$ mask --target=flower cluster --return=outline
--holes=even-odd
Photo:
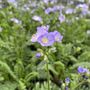
[[[53,13],[57,11],[62,12],[62,9],[65,7],[62,5],[58,6],[57,4],[57,6],[49,7],[45,9],[45,14],[48,14]]]
[[[61,41],[63,37],[59,32],[55,30],[56,31],[50,32],[48,32],[49,28],[49,25],[45,26],[43,26],[37,27],[37,31],[36,34],[33,34],[31,40],[33,42],[37,42],[41,44],[43,46],[51,46],[55,43],[53,42],[61,42]]]
[[[81,14],[84,15],[88,14],[89,12],[89,6],[86,4],[80,4],[76,6],[76,9],[81,9]]]

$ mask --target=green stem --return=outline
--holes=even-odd
[[[50,79],[49,72],[48,61],[49,63],[47,56],[45,55],[44,59],[46,62],[47,75],[47,78],[48,90],[50,90],[50,85],[49,81]]]
[[[49,73],[48,63],[48,61],[46,65],[47,67],[47,78],[48,86],[48,90],[50,90],[50,86],[49,81],[50,80]]]

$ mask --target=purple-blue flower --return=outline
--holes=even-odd
[[[56,42],[61,42],[63,38],[63,36],[59,33],[61,32],[55,31],[50,33],[54,33],[53,34]]]
[[[86,15],[90,12],[87,10],[86,10],[83,9],[81,13],[82,15]]]
[[[42,18],[39,16],[36,15],[31,18],[36,21],[42,22]]]
[[[11,18],[10,20],[15,23],[17,24],[21,24],[22,23],[19,19],[15,18]]]
[[[49,25],[45,26],[43,26],[37,27],[37,32],[36,33],[32,35],[31,40],[31,42],[37,42],[41,44],[43,46],[51,46],[55,43],[53,42],[61,42],[61,41],[63,37],[58,31],[48,32],[49,28]]]
[[[81,10],[81,14],[84,15],[88,14],[89,12],[89,6],[86,4],[80,4],[76,6],[76,9],[80,8]]]
[[[62,5],[58,6],[56,6],[57,8],[57,10],[62,11],[65,7]]]
[[[47,4],[49,3],[49,0],[43,0],[44,3]]]
[[[52,12],[54,10],[50,7],[46,9],[45,8],[45,13],[48,14]]]
[[[51,4],[53,4],[57,3],[57,0],[49,0]]]
[[[77,8],[88,9],[88,5],[86,4],[79,4],[75,7]]]
[[[49,32],[47,32],[43,30],[44,31],[38,32],[37,33],[32,35],[31,40],[33,42],[37,42],[37,40],[40,36],[46,34],[47,33]]]
[[[16,0],[8,0],[8,2],[15,3],[16,3]]]
[[[41,26],[37,27],[37,32],[46,31],[48,31],[50,26],[48,25],[44,26]]]
[[[37,42],[38,37],[37,33],[35,34],[33,34],[31,38],[31,42]]]
[[[65,21],[65,17],[62,13],[59,17],[59,20],[61,23]]]
[[[65,83],[69,84],[70,82],[70,78],[68,77],[65,79]]]
[[[88,69],[86,68],[82,68],[84,67],[79,66],[77,70],[79,74],[80,73],[84,73],[88,72]]]
[[[55,40],[54,39],[54,35],[50,33],[46,33],[48,34],[41,35],[38,39],[38,43],[39,43],[43,46],[52,46],[53,45]]]
[[[52,8],[52,12],[59,11],[63,11],[61,10],[65,7],[63,6],[53,6]]]
[[[41,57],[41,53],[36,53],[36,58],[40,58]]]
[[[70,8],[66,9],[65,13],[67,14],[71,14],[75,12],[74,9]]]
[[[49,8],[45,9],[45,13],[48,14],[52,12],[54,13],[54,12],[58,11],[62,12],[62,9],[65,7],[63,6],[55,6],[51,7],[47,7]]]
[[[66,85],[65,90],[69,90],[68,85],[67,87]]]
[[[37,31],[35,35],[34,33],[31,38],[32,43],[33,42],[37,42],[37,40],[40,36],[45,34],[48,33],[49,25],[45,26],[43,26],[37,27]]]
[[[42,1],[46,4],[50,3],[53,4],[57,2],[57,0],[44,0]]]

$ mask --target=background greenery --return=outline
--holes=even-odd
[[[17,7],[11,3],[5,2],[7,1],[2,1],[1,6],[2,4],[2,8],[0,8],[0,90],[47,90],[47,76],[46,72],[45,61],[43,60],[43,56],[40,58],[36,58],[35,55],[37,52],[42,50],[41,46],[38,43],[34,44],[30,41],[32,34],[36,33],[36,28],[42,24],[33,20],[32,21],[32,16],[37,15],[41,16],[43,18],[43,25],[50,25],[50,31],[57,30],[64,36],[62,43],[58,43],[56,44],[52,47],[50,48],[55,48],[56,50],[48,55],[49,60],[50,80],[50,84],[51,90],[66,90],[64,89],[65,85],[64,81],[66,77],[70,77],[71,80],[69,85],[69,89],[72,90],[90,90],[90,79],[88,74],[88,80],[84,79],[87,81],[83,83],[82,83],[78,86],[79,82],[83,80],[79,74],[78,75],[77,68],[78,66],[82,66],[86,68],[90,69],[90,17],[89,15],[85,16],[82,18],[79,17],[79,14],[69,15],[65,15],[69,23],[66,22],[60,23],[58,19],[59,13],[52,13],[48,15],[44,13],[43,6],[45,5],[41,4],[40,7],[37,3],[35,8],[30,5],[27,0],[20,0],[22,1],[18,1],[18,5]],[[15,23],[14,21],[11,21],[11,18],[15,18],[19,20],[19,23]],[[29,5],[29,10],[24,10],[24,5]],[[77,21],[75,18],[77,15],[79,18]],[[34,8],[36,12],[32,13],[32,11]]]

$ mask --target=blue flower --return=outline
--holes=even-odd
[[[40,36],[45,34],[48,33],[49,25],[45,26],[43,26],[37,27],[37,32],[36,33],[32,35],[31,40],[33,42],[37,42],[37,40]]]
[[[50,33],[53,33],[54,37],[56,42],[61,42],[63,38],[63,37],[59,32],[55,30],[56,31]]]
[[[76,6],[77,10],[79,7],[81,10],[81,14],[84,15],[88,14],[89,12],[89,6],[86,4],[80,4]]]
[[[48,31],[50,26],[48,25],[44,26],[41,26],[37,27],[37,32],[46,31]]]
[[[66,85],[65,90],[69,90],[68,85],[67,87]]]
[[[80,73],[84,73],[88,72],[88,69],[86,68],[82,68],[84,67],[79,66],[77,70],[79,74]]]
[[[40,58],[41,57],[41,53],[36,53],[36,58]]]
[[[54,10],[50,7],[46,9],[45,8],[45,13],[48,14],[52,12]]]
[[[49,3],[49,0],[43,0],[44,3],[47,4]]]
[[[70,78],[68,77],[65,79],[65,83],[69,84],[70,82]]]
[[[61,15],[60,13],[59,20],[61,23],[65,21],[65,17],[62,13]]]
[[[8,2],[15,3],[17,1],[15,0],[8,0]]]
[[[52,46],[55,41],[54,39],[54,35],[49,33],[45,33],[47,34],[41,35],[38,39],[38,43],[39,43],[43,46]]]
[[[31,18],[36,21],[42,22],[42,18],[39,16],[36,15]]]
[[[75,10],[71,8],[69,8],[64,12],[67,14],[71,14],[75,12]]]

